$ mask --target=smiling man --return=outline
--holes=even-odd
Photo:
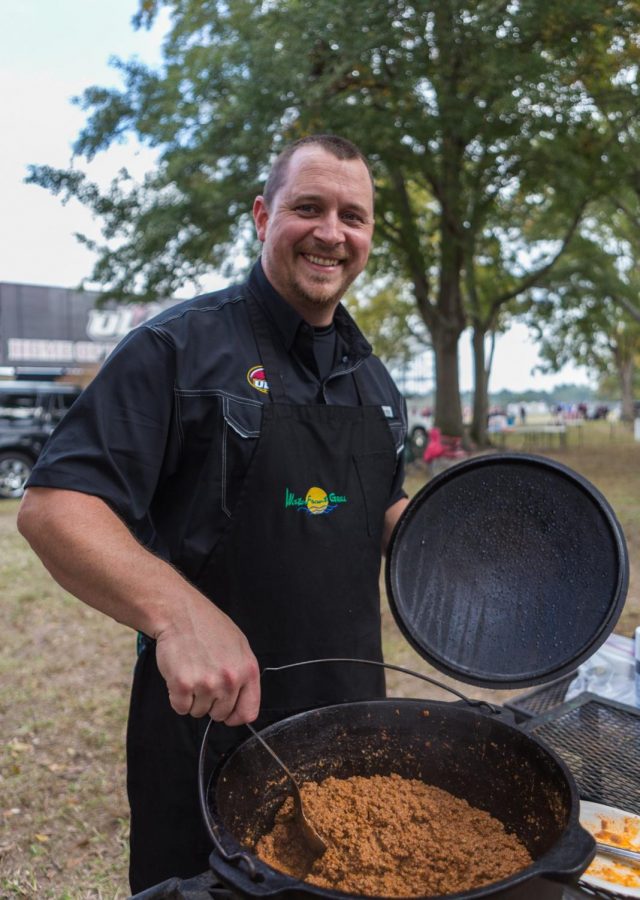
[[[373,183],[363,158],[338,158],[322,144],[307,143],[300,146],[284,158],[280,165],[286,165],[286,178],[281,184],[278,167],[271,175],[265,187],[265,195],[256,198],[253,211],[259,239],[263,242],[262,267],[272,286],[313,326],[330,325],[335,307],[349,286],[366,265],[373,235]]]
[[[373,184],[366,160],[353,144],[337,136],[318,135],[296,142],[279,156],[252,211],[263,252],[246,282],[178,305],[138,327],[125,338],[61,423],[35,466],[19,515],[19,527],[54,577],[81,600],[139,632],[127,738],[128,790],[131,809],[131,887],[135,893],[172,876],[189,877],[206,869],[210,848],[197,803],[197,758],[207,716],[214,720],[212,748],[222,753],[247,735],[242,725],[259,717],[260,725],[319,705],[384,696],[384,679],[377,667],[340,664],[308,666],[260,678],[260,669],[327,657],[382,659],[378,584],[381,554],[404,507],[402,451],[407,426],[403,401],[386,370],[339,301],[368,260],[373,231]]]

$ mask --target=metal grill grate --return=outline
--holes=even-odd
[[[515,713],[517,719],[521,720],[541,715],[546,712],[563,703],[567,689],[577,674],[575,671],[552,683],[518,696],[503,705]]]
[[[590,693],[586,692],[544,714],[527,722],[522,727],[546,742],[560,755],[574,776],[580,795],[584,799],[611,805],[640,815],[640,710]]]

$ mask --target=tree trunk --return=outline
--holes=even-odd
[[[414,290],[420,312],[431,336],[435,362],[435,410],[434,423],[445,435],[463,437],[463,425],[460,399],[459,378],[458,343],[465,326],[465,320],[460,297],[460,261],[457,255],[449,255],[446,273],[441,271],[438,302],[436,306],[431,307],[428,302],[422,285],[414,279]],[[448,254],[443,254],[443,267]]]
[[[627,360],[619,365],[619,377],[621,388],[622,401],[621,406],[621,419],[625,422],[633,422],[635,413],[634,406],[634,394],[633,390],[634,372],[634,362],[632,358]]]
[[[485,355],[485,340],[486,334],[479,326],[473,328],[472,339],[474,366],[474,386],[473,419],[471,429],[471,437],[478,447],[486,447],[490,444],[487,433],[488,415],[488,376]]]
[[[463,264],[463,250],[457,225],[458,217],[451,212],[456,210],[456,203],[452,201],[449,206],[444,202],[439,226],[442,244],[436,316],[432,316],[431,330],[435,355],[436,372],[435,424],[446,435],[463,437],[463,425],[460,399],[458,347],[460,337],[466,325],[466,321],[461,292],[461,276]],[[451,188],[450,197],[457,197],[456,189]]]
[[[435,360],[436,387],[435,406],[435,423],[441,430],[444,435],[455,436],[462,436],[463,432],[462,413],[460,399],[458,357],[458,344],[460,333],[458,329],[447,329],[441,326],[432,334]]]

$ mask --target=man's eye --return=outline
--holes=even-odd
[[[354,212],[345,212],[342,217],[348,222],[363,223],[364,221],[362,216]]]
[[[317,209],[314,205],[310,204],[301,204],[296,207],[296,211],[302,214],[306,215],[310,215],[316,213]]]

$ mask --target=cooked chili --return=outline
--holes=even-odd
[[[331,777],[320,783],[307,783],[301,786],[306,815],[329,845],[326,853],[313,861],[295,823],[292,800],[288,797],[278,812],[272,830],[258,840],[255,849],[258,855],[272,867],[319,886],[361,895],[394,897],[425,896],[467,890],[508,877],[529,864],[531,857],[522,843],[492,816],[443,790],[419,781],[391,775],[338,779]]]

